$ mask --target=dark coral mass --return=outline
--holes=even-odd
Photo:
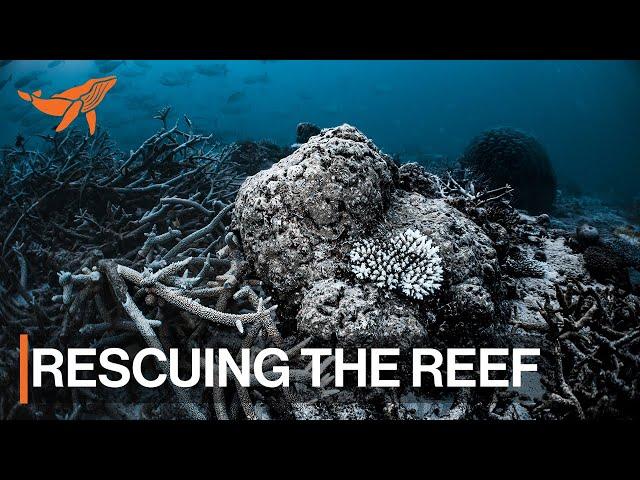
[[[489,185],[494,189],[508,184],[514,187],[514,206],[525,209],[537,214],[550,211],[554,203],[556,192],[556,177],[551,163],[544,147],[531,135],[516,129],[505,127],[489,129],[473,139],[460,159],[462,166],[470,169],[476,173],[485,177]]]

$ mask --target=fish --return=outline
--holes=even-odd
[[[262,73],[264,74],[256,75],[250,75],[245,77],[243,81],[244,83],[248,85],[259,84],[265,84],[269,83],[270,80],[267,73]]]
[[[240,91],[232,93],[228,98],[226,103],[231,104],[239,102],[245,98],[246,96],[244,92]]]
[[[173,87],[186,85],[190,84],[193,72],[189,70],[181,70],[183,71],[171,72],[165,73],[161,75],[159,82],[164,86]]]
[[[26,86],[40,76],[40,75],[45,72],[33,72],[23,76],[14,83],[14,87],[18,89]]]
[[[120,60],[118,61],[107,61],[101,64],[98,69],[100,73],[105,73],[103,74],[109,73],[113,71],[121,65],[127,62],[123,61],[125,60]]]
[[[61,121],[55,128],[56,133],[62,131],[70,125],[80,113],[84,113],[89,129],[90,135],[94,134],[96,126],[96,114],[95,110],[103,100],[109,90],[115,85],[117,80],[115,76],[108,76],[89,80],[83,84],[54,95],[47,99],[41,97],[42,92],[38,89],[31,94],[18,90],[18,95],[24,100],[33,104],[36,109],[48,115],[62,117]]]
[[[127,95],[124,97],[125,103],[128,109],[133,110],[143,110],[150,111],[156,109],[157,111],[157,105],[156,96],[150,93],[142,93],[135,95]]]
[[[10,74],[10,76],[4,80],[0,81],[0,90],[2,90],[6,84],[12,80],[13,78],[13,74]]]
[[[59,65],[64,64],[64,60],[55,60],[48,63],[47,67],[49,68],[53,68]]]
[[[220,76],[226,76],[228,72],[227,64],[195,64],[195,70],[198,74],[209,77]]]
[[[13,61],[14,60],[0,60],[0,67],[3,67],[7,65]]]
[[[133,63],[139,67],[145,69],[151,69],[152,67],[150,63],[144,60],[134,60]]]
[[[44,87],[52,84],[52,81],[48,79],[41,79],[30,83],[29,85],[31,90],[40,90]]]

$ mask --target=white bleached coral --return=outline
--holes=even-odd
[[[382,241],[376,240],[366,240],[356,243],[350,253],[351,269],[358,279],[372,281],[377,287],[392,290],[398,290],[407,296],[420,300],[433,293],[440,288],[443,277],[439,247],[433,245],[432,240],[427,236],[416,230],[409,228],[402,233]]]

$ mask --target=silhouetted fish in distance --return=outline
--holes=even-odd
[[[127,63],[123,60],[118,60],[120,61],[109,61],[102,63],[99,67],[99,72],[104,74],[109,73],[113,71],[121,65]]]
[[[47,66],[49,68],[53,68],[59,65],[64,64],[64,60],[56,60],[49,62]]]
[[[48,79],[39,79],[30,83],[29,85],[31,89],[36,90],[42,89],[44,87],[52,84],[52,81]]]
[[[198,74],[209,77],[222,76],[227,76],[228,70],[226,64],[195,64],[195,70]]]
[[[186,85],[190,84],[193,73],[193,71],[187,70],[183,70],[181,71],[173,72],[169,72],[162,74],[159,82],[163,85],[169,87],[173,87]]]
[[[145,69],[151,69],[152,67],[150,63],[144,60],[134,60],[133,63],[139,67]]]
[[[228,98],[227,101],[228,104],[233,104],[242,101],[246,96],[244,92],[240,91],[232,93]]]
[[[14,83],[14,87],[18,89],[23,87],[27,85],[35,80],[44,72],[40,71],[38,72],[33,72],[23,76]]]

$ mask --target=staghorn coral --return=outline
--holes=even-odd
[[[514,327],[541,333],[545,338],[546,361],[543,367],[544,381],[550,393],[537,403],[532,412],[539,418],[632,418],[637,416],[640,397],[638,369],[640,365],[639,330],[640,299],[614,288],[588,287],[578,283],[570,283],[565,289],[556,283],[554,296],[548,295],[539,308],[546,324],[542,325],[515,323]]]
[[[376,240],[365,240],[355,243],[350,253],[351,269],[358,279],[372,281],[377,287],[392,290],[399,290],[406,296],[420,300],[432,294],[440,288],[443,277],[443,270],[441,264],[441,258],[438,253],[439,248],[433,245],[431,239],[416,230],[408,229],[402,233],[392,237],[383,242]]]
[[[280,337],[274,310],[259,281],[251,276],[236,238],[226,230],[233,197],[243,177],[211,137],[181,131],[177,125],[160,130],[131,152],[120,154],[102,129],[89,139],[72,130],[43,138],[48,148],[41,152],[15,148],[3,150],[7,179],[1,186],[0,228],[5,232],[0,260],[0,317],[0,355],[14,350],[20,333],[28,332],[32,345],[51,346],[133,347],[152,346],[161,349],[215,345],[235,351],[242,346],[295,345],[296,339]],[[56,389],[49,383],[34,392],[36,402],[27,408],[17,405],[17,390],[4,388],[0,394],[0,418],[24,415],[49,418],[207,418],[227,408],[229,418],[256,417],[251,411],[253,402],[267,400],[285,416],[295,396],[295,386],[288,392],[261,394],[253,386],[239,395],[227,395],[222,406],[219,393],[198,389],[136,390],[129,395],[106,390]],[[307,381],[297,370],[303,369],[293,350],[291,364],[297,380]],[[15,361],[7,372],[7,378],[16,378]],[[150,367],[165,371],[166,365],[160,362]]]

